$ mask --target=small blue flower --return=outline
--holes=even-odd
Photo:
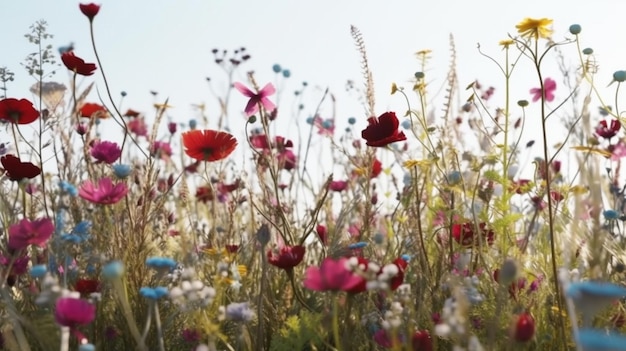
[[[586,48],[582,50],[583,54],[588,55],[594,54],[592,53],[594,52],[592,48]]]
[[[220,307],[221,313],[223,314],[223,318],[234,321],[243,322],[251,321],[255,317],[255,313],[249,306],[249,302],[243,302],[239,303],[232,303],[224,307]]]
[[[34,278],[40,278],[44,276],[46,274],[47,270],[47,266],[43,264],[39,264],[41,265],[34,265],[30,270],[30,275]]]
[[[424,78],[425,76],[424,72],[417,72],[414,74],[415,78],[420,79]]]
[[[333,121],[329,119],[323,121],[322,125],[324,129],[329,129],[333,127]]]
[[[626,337],[616,333],[608,333],[602,330],[586,329],[581,329],[578,333],[578,343],[584,350],[609,351],[626,351]]]
[[[306,119],[306,123],[310,125],[312,125],[314,121],[314,118],[313,117],[309,117]]]
[[[358,242],[356,243],[355,243],[348,245],[348,249],[354,250],[363,248],[367,246],[368,245],[367,242]]]
[[[177,266],[176,261],[170,258],[162,257],[151,257],[146,260],[146,265],[150,267],[151,268],[158,270],[169,270],[173,269]]]
[[[121,91],[121,96],[123,97],[127,96],[127,92],[125,91]]]
[[[92,222],[90,221],[84,220],[75,225],[74,230],[73,228],[72,233],[80,235],[88,235],[90,230],[92,226]]]
[[[411,256],[407,254],[403,254],[402,256],[401,254],[401,258],[406,262],[409,262],[411,258]]]
[[[160,286],[160,287],[153,288],[147,287],[142,287],[139,292],[143,297],[154,300],[157,300],[167,295],[169,290],[165,287]]]
[[[614,81],[621,82],[622,82],[626,81],[626,71],[622,70],[620,70],[613,73],[613,77]]]
[[[60,181],[58,185],[62,192],[66,193],[73,197],[77,196],[78,195],[78,191],[76,187],[68,182],[66,181]]]
[[[384,243],[385,235],[381,233],[376,233],[373,238],[374,242],[379,245]]]
[[[289,78],[291,74],[290,70],[286,69],[282,71],[282,74],[284,78]]]
[[[356,118],[354,117],[350,117],[349,119],[348,117],[348,122],[350,125],[354,125],[356,122]]]
[[[104,266],[102,270],[102,273],[105,278],[110,279],[118,278],[122,276],[124,272],[124,266],[122,262],[117,260],[109,263]]]
[[[282,71],[282,67],[278,64],[274,64],[272,67],[273,72],[278,73],[280,73]]]
[[[401,124],[404,129],[409,129],[411,126],[411,122],[409,120],[405,120],[401,122],[403,123]]]
[[[192,130],[196,129],[197,125],[197,121],[194,119],[190,119],[188,123],[189,124],[189,128]]]
[[[572,24],[569,28],[570,33],[576,35],[580,33],[581,33],[582,28],[581,27],[579,24]]]
[[[131,166],[126,164],[116,164],[112,166],[114,174],[118,179],[123,179],[129,176],[132,170]]]
[[[604,212],[603,210],[603,214],[606,220],[615,220],[619,218],[619,214],[617,211],[613,210],[605,210]]]
[[[447,177],[447,180],[450,185],[454,185],[460,183],[462,179],[461,173],[458,171],[453,171],[449,173]]]

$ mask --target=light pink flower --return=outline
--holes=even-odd
[[[43,248],[54,231],[54,224],[48,217],[31,221],[28,219],[23,219],[17,223],[10,226],[9,229],[9,234],[8,247],[13,250],[19,251],[26,248],[30,245],[36,245]]]
[[[341,258],[337,260],[330,258],[325,258],[320,267],[312,266],[307,268],[305,275],[304,286],[308,289],[316,291],[346,291],[355,287],[360,284],[362,279],[348,270],[346,266],[347,260],[346,258]]]
[[[85,325],[91,323],[95,317],[96,307],[92,304],[85,300],[74,298],[60,298],[56,300],[55,319],[59,325],[74,328],[81,325]]]
[[[611,158],[612,161],[619,161],[621,158],[626,157],[626,143],[619,141],[613,148]]]
[[[264,107],[266,111],[271,112],[276,108],[275,104],[267,98],[269,96],[275,93],[275,89],[273,85],[269,83],[262,88],[257,94],[253,92],[241,83],[238,82],[234,83],[234,87],[245,96],[250,98],[245,108],[245,112],[249,117],[256,113],[259,109],[259,103]]]
[[[556,89],[556,82],[550,78],[546,78],[543,85],[544,95],[545,100],[549,102],[553,101],[555,97],[554,92]],[[532,101],[535,102],[542,98],[542,91],[541,87],[537,88],[531,88],[530,92],[533,96]]]
[[[120,183],[114,184],[110,178],[106,177],[99,180],[97,185],[88,180],[81,185],[79,189],[79,196],[87,201],[98,204],[114,204],[120,201],[128,192],[128,188],[125,183]]]
[[[108,141],[96,141],[92,146],[90,152],[92,156],[99,162],[103,162],[108,164],[112,164],[120,158],[121,154],[121,150],[117,143]]]

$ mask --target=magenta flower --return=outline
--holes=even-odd
[[[546,101],[550,102],[554,100],[555,97],[554,92],[556,89],[556,82],[550,78],[546,78],[543,85],[544,94],[543,95]],[[530,92],[533,96],[532,101],[535,102],[542,98],[542,91],[541,87],[537,88],[531,88]]]
[[[12,250],[19,251],[26,248],[30,245],[36,245],[43,248],[54,231],[54,223],[48,218],[43,218],[32,221],[28,219],[23,219],[17,223],[10,226],[9,231],[8,247]]]
[[[76,328],[77,326],[84,325],[91,323],[95,317],[96,306],[85,300],[66,297],[57,299],[55,311],[55,320],[59,325],[72,328]]]
[[[330,190],[337,192],[340,192],[347,189],[349,183],[346,181],[331,181],[329,185]]]
[[[349,271],[346,265],[348,259],[344,258],[341,258],[337,260],[330,258],[325,258],[320,267],[312,266],[307,268],[305,275],[306,275],[303,285],[308,289],[316,291],[346,291],[352,289],[362,282],[362,278]]]
[[[110,178],[106,177],[99,180],[97,185],[88,180],[81,185],[79,189],[79,196],[88,201],[97,204],[114,204],[120,201],[128,192],[128,188],[125,183],[120,183],[114,184]]]
[[[118,143],[107,141],[96,141],[91,148],[91,155],[99,162],[103,162],[108,164],[112,164],[120,158],[121,154],[121,150],[117,144]]]
[[[163,141],[156,141],[151,145],[150,150],[150,154],[153,156],[159,157],[162,159],[166,159],[172,156],[172,149],[170,143]]]
[[[269,96],[275,93],[275,88],[270,82],[266,85],[256,94],[249,89],[241,83],[238,82],[234,83],[234,87],[245,96],[250,98],[245,108],[245,112],[249,117],[256,113],[259,109],[259,104],[263,106],[267,112],[272,112],[276,108],[275,104],[267,98]]]

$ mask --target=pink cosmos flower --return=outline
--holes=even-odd
[[[127,125],[128,129],[138,137],[140,136],[147,137],[148,135],[148,127],[143,117],[139,117],[141,118],[135,118],[127,122]]]
[[[83,299],[65,297],[67,298],[57,298],[55,312],[55,320],[59,325],[72,328],[76,328],[77,326],[84,325],[91,323],[95,317],[96,306]]]
[[[297,167],[297,160],[296,156],[291,150],[287,149],[284,150],[278,153],[277,158],[280,169],[281,168],[289,171]]]
[[[553,101],[555,97],[554,92],[556,89],[556,82],[550,78],[546,78],[543,85],[544,95],[545,100],[549,102]],[[531,88],[530,92],[533,96],[532,101],[535,102],[542,98],[542,90],[539,86],[539,88]]]
[[[79,189],[79,196],[88,201],[97,204],[114,204],[120,201],[128,192],[128,186],[124,183],[113,184],[112,180],[108,177],[106,177],[99,180],[97,185],[88,180],[81,185]]]
[[[31,221],[25,218],[17,223],[10,226],[9,229],[9,234],[8,247],[13,250],[19,251],[26,248],[30,245],[36,245],[43,248],[54,231],[54,223],[48,218],[44,218]]]
[[[308,289],[316,291],[346,291],[351,289],[361,283],[361,279],[359,276],[355,275],[346,267],[347,259],[345,258],[341,258],[337,260],[326,257],[320,267],[312,266],[307,268],[305,275],[306,275],[303,285]]]
[[[259,104],[263,106],[267,112],[272,112],[276,108],[275,104],[267,98],[269,96],[275,93],[275,88],[270,82],[266,85],[257,93],[253,92],[241,83],[238,82],[234,83],[234,87],[245,96],[250,98],[245,108],[245,112],[249,117],[256,113],[259,109]]]
[[[331,182],[329,185],[330,190],[337,192],[340,192],[348,188],[348,182],[346,181],[331,181]]]
[[[103,162],[109,164],[114,163],[121,155],[121,150],[117,144],[118,143],[107,141],[97,141],[92,145],[90,153],[98,162]]]
[[[158,156],[163,159],[166,159],[172,156],[172,150],[171,146],[168,142],[160,141],[155,141],[150,148],[150,153],[154,156]]]

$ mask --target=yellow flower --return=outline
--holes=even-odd
[[[508,49],[509,46],[515,43],[514,40],[510,39],[507,39],[499,41],[499,45],[503,46],[504,49]]]
[[[396,84],[397,83],[392,83],[391,91],[391,95],[395,94],[398,90],[398,88]]]
[[[160,109],[165,110],[169,108],[172,108],[173,106],[167,104],[167,102],[165,103],[154,103],[154,107],[157,109],[162,110]]]
[[[425,50],[421,50],[417,52],[416,51],[416,55],[418,56],[418,58],[424,57],[431,53],[433,51],[429,49],[423,49]]]
[[[542,19],[525,18],[523,21],[516,25],[519,34],[523,37],[534,37],[535,39],[542,38],[549,38],[552,33],[552,29],[547,27],[553,23],[553,19],[541,18]]]
[[[403,165],[405,168],[410,169],[416,167],[427,167],[431,165],[432,163],[431,161],[427,160],[419,160],[411,159],[404,162]]]

